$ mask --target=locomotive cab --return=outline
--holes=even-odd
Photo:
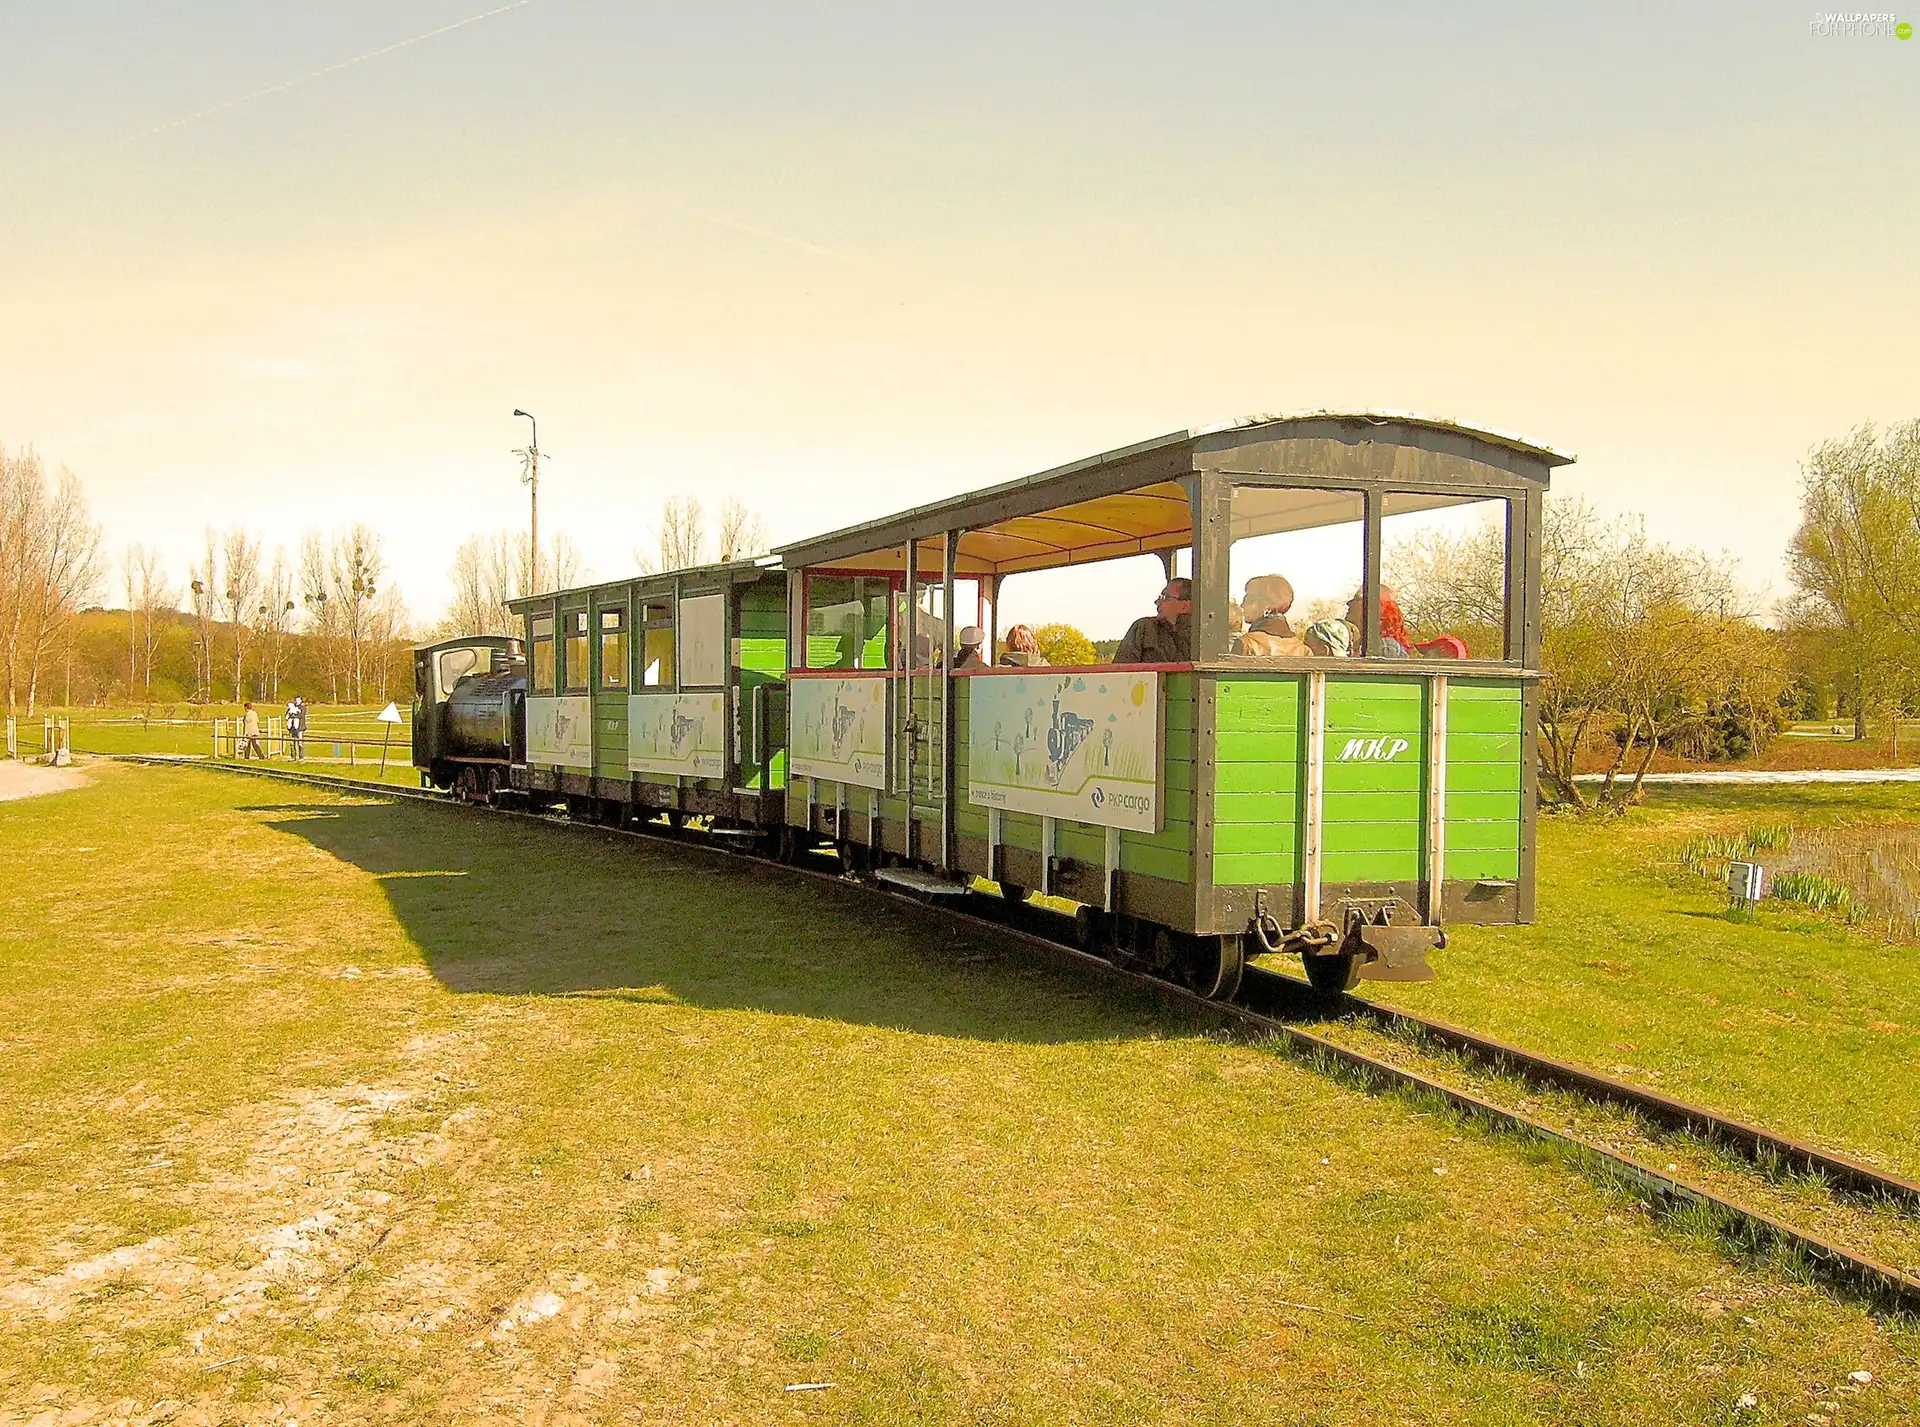
[[[468,636],[415,647],[411,760],[427,782],[444,789],[459,784],[481,795],[501,783],[503,770],[521,756],[520,709],[525,697],[526,665],[521,641],[507,636]]]

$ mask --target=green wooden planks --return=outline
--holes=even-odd
[[[1222,762],[1215,765],[1214,784],[1217,794],[1242,793],[1285,794],[1292,795],[1300,789],[1302,768],[1296,762]]]
[[[1289,885],[1299,876],[1307,716],[1306,677],[1298,674],[1279,674],[1268,677],[1235,677],[1216,684],[1216,722],[1211,874],[1215,885]]]
[[[1292,856],[1298,848],[1300,830],[1295,822],[1275,822],[1271,823],[1235,823],[1215,826],[1213,844],[1216,853],[1254,853]]]
[[[1464,791],[1450,785],[1446,792],[1445,814],[1449,823],[1470,821],[1518,821],[1521,807],[1518,791]]]
[[[1425,817],[1426,801],[1424,790],[1409,791],[1380,791],[1348,792],[1326,799],[1323,808],[1323,822],[1368,823],[1406,822],[1419,825]]]
[[[1521,763],[1525,754],[1523,686],[1516,680],[1451,680],[1449,686],[1445,852],[1443,876],[1453,880],[1514,880],[1519,876],[1519,850],[1523,824]]]
[[[1445,858],[1444,876],[1449,880],[1516,880],[1519,876],[1519,855],[1517,851],[1495,851],[1449,850]]]
[[[1220,731],[1217,736],[1215,756],[1218,763],[1276,764],[1296,769],[1304,757],[1306,744],[1303,730],[1294,729],[1281,731]]]
[[[1519,760],[1494,764],[1448,764],[1447,779],[1449,791],[1476,792],[1509,792],[1517,794],[1521,786],[1521,771]]]
[[[1366,760],[1336,761],[1333,749],[1329,748],[1323,782],[1326,798],[1330,801],[1346,793],[1373,792],[1421,792],[1425,783],[1424,757],[1420,748],[1410,747],[1396,762],[1377,762]]]
[[[1452,765],[1478,763],[1505,764],[1516,762],[1523,755],[1524,741],[1519,733],[1456,732],[1452,727],[1450,710],[1448,737],[1448,764]]]
[[[1358,850],[1326,853],[1322,862],[1322,884],[1362,882],[1391,882],[1417,880],[1421,875],[1418,857],[1404,852]]]
[[[1213,862],[1213,879],[1216,886],[1262,885],[1291,885],[1297,878],[1297,858],[1295,854],[1273,855],[1216,852]]]

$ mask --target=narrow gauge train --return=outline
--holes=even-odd
[[[1572,457],[1513,437],[1413,415],[1311,412],[1173,434],[779,549],[772,556],[551,592],[513,602],[525,639],[453,639],[416,650],[415,759],[424,780],[478,797],[520,797],[610,824],[665,818],[796,859],[830,851],[848,867],[928,897],[961,895],[983,877],[1017,900],[1034,891],[1072,903],[1082,945],[1220,997],[1234,994],[1248,954],[1297,952],[1316,987],[1345,989],[1360,978],[1423,980],[1450,923],[1523,923],[1533,918],[1540,527],[1549,472]],[[984,625],[990,652],[1007,579],[1143,555],[1192,582],[1188,657],[1174,662],[1052,667],[965,667],[955,656],[958,625]],[[1349,551],[1355,640],[1345,657],[1237,653],[1231,592],[1262,570],[1262,541],[1286,535],[1315,559]],[[1469,514],[1484,562],[1469,631],[1417,645],[1382,617],[1382,550],[1416,515]]]

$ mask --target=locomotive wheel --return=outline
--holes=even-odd
[[[1303,954],[1303,963],[1308,981],[1314,991],[1326,995],[1337,995],[1350,990],[1359,980],[1360,958],[1356,953],[1336,952],[1329,954]]]
[[[1245,964],[1244,940],[1239,935],[1223,936],[1214,935],[1188,938],[1182,965],[1183,979],[1190,988],[1207,999],[1230,1000],[1239,990]]]

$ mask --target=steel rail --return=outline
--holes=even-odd
[[[1666,1129],[1697,1134],[1729,1146],[1760,1166],[1771,1159],[1826,1178],[1835,1188],[1856,1196],[1892,1202],[1908,1212],[1920,1212],[1920,1184],[1863,1162],[1575,1064],[1524,1049],[1462,1027],[1414,1013],[1347,996],[1340,1006],[1391,1032],[1426,1040],[1464,1055],[1492,1069],[1506,1071],[1537,1084],[1566,1090],[1585,1098],[1635,1112]],[[1305,989],[1305,982],[1260,967],[1248,971]]]
[[[1240,1024],[1312,1068],[1336,1067],[1368,1089],[1385,1087],[1441,1103],[1454,1113],[1566,1151],[1571,1158],[1640,1197],[1657,1217],[1684,1208],[1710,1215],[1720,1236],[1749,1249],[1783,1248],[1801,1255],[1815,1275],[1885,1311],[1920,1316],[1920,1279],[1671,1173],[1661,1172],[1538,1118],[1297,1026],[1240,1002],[1215,1001],[1161,977],[1122,967],[1066,941],[845,876],[799,866],[686,836],[589,822],[471,802],[440,793],[348,778],[203,760],[136,754],[90,755],[153,766],[204,767],[338,791],[498,814],[547,825],[658,842],[770,867],[836,887],[876,894],[1099,970],[1173,1002]],[[1523,1076],[1647,1114],[1666,1123],[1721,1134],[1730,1143],[1826,1170],[1828,1162],[1846,1171],[1835,1180],[1897,1202],[1911,1202],[1920,1187],[1864,1165],[1652,1092],[1440,1022],[1344,996],[1340,1004],[1392,1027],[1426,1035],[1465,1054],[1510,1066]],[[1306,992],[1306,982],[1260,968],[1247,968],[1257,986]]]

